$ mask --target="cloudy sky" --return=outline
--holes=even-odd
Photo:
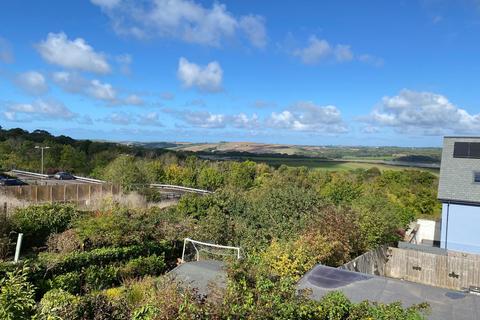
[[[210,1],[188,0],[155,0],[27,1],[3,1],[0,5],[0,126],[7,128],[41,129],[78,138],[148,141],[247,141],[304,144],[439,146],[443,135],[480,135],[480,2],[476,0],[414,0],[394,1],[374,0],[326,1],[272,0]]]

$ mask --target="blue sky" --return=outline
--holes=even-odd
[[[3,1],[0,6],[0,126],[7,128],[41,129],[78,138],[147,141],[246,141],[299,144],[439,146],[443,135],[478,135],[480,127],[480,2],[476,0],[342,1],[253,1],[121,0],[53,1]]]

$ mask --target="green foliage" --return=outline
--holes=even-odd
[[[149,275],[155,276],[163,273],[166,269],[166,265],[164,255],[158,256],[156,254],[146,257],[140,257],[133,259],[129,261],[119,269],[119,273],[120,277],[125,278],[132,278],[143,277]]]
[[[115,262],[125,261],[142,256],[155,254],[160,255],[163,253],[166,257],[170,257],[172,250],[171,246],[166,242],[162,242],[160,243],[147,243],[140,245],[135,245],[123,247],[110,247],[94,249],[87,252],[76,252],[65,255],[52,253],[41,253],[39,256],[39,262],[46,266],[49,273],[53,275],[61,274],[81,269],[92,265],[101,266],[105,266]]]
[[[78,215],[76,210],[73,205],[53,203],[51,204],[35,205],[23,208],[17,208],[11,219],[11,227],[13,231],[24,233],[24,242],[26,246],[39,246],[44,245],[46,240],[50,234],[62,232],[67,229],[73,219]]]
[[[76,312],[80,301],[79,297],[61,289],[53,289],[45,294],[41,300],[37,308],[37,318],[40,320],[60,320],[75,319],[77,315]]]
[[[121,155],[113,161],[107,165],[103,174],[104,179],[113,183],[121,185],[124,191],[136,190],[139,184],[143,184],[146,182],[145,177],[140,170],[135,162],[135,158],[127,155]]]
[[[28,282],[28,268],[24,268],[22,269],[18,269],[12,272],[8,272],[4,278],[0,278],[0,319],[11,320],[15,320],[30,319],[35,307],[35,293],[33,285]]]
[[[153,241],[160,241],[164,239],[163,230],[159,227],[163,219],[161,211],[149,210],[135,210],[123,208],[116,206],[111,210],[97,213],[96,215],[88,216],[77,220],[74,224],[75,231],[86,248],[94,248],[108,246],[123,246]]]
[[[81,292],[82,282],[82,278],[80,273],[76,271],[71,271],[73,272],[68,272],[64,274],[59,275],[50,280],[49,286],[53,289],[59,289],[63,290],[72,294],[78,294]]]
[[[84,273],[85,277],[85,287],[86,291],[103,290],[119,284],[118,269],[117,267],[110,265],[103,267],[93,265],[85,269]]]

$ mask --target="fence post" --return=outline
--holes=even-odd
[[[20,255],[21,245],[22,245],[23,233],[19,233],[18,236],[17,241],[15,254],[14,261],[16,263],[18,263]]]

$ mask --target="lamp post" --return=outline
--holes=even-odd
[[[48,149],[51,147],[47,146],[35,146],[35,149],[41,149],[41,174],[45,173],[44,172],[44,149]]]

